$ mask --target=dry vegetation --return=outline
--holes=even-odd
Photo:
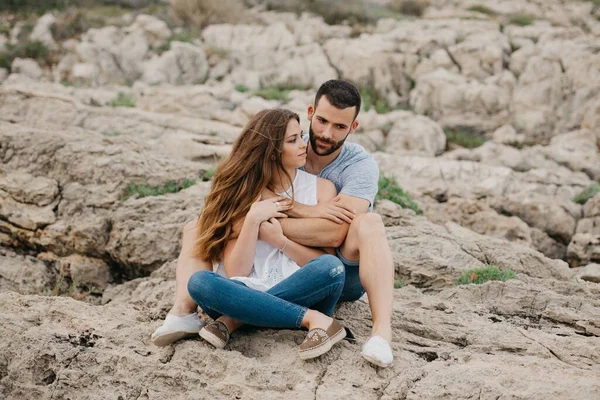
[[[189,27],[201,29],[210,24],[223,23],[228,23],[235,24],[243,21],[245,8],[244,3],[240,0],[221,0],[217,1],[205,0],[170,0],[172,17],[178,22]]]

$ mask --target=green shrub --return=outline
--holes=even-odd
[[[5,10],[14,13],[14,12],[43,14],[44,13],[51,10],[64,8],[74,3],[74,0],[3,0],[0,4],[0,11]]]
[[[512,16],[511,16],[509,20],[509,24],[512,24],[520,26],[525,26],[533,24],[533,23],[535,19],[533,16],[525,14],[516,14]]]
[[[387,199],[399,205],[404,208],[408,208],[412,210],[417,214],[421,213],[419,206],[414,201],[408,193],[407,193],[399,186],[394,177],[387,177],[382,173],[381,173],[378,184],[378,192],[376,196],[376,200]]]
[[[496,266],[492,265],[490,265],[480,268],[472,269],[465,271],[457,281],[457,285],[474,284],[481,284],[488,281],[495,280],[504,281],[516,278],[516,274],[509,269],[501,270]]]
[[[392,0],[389,5],[391,9],[405,15],[420,17],[422,16],[428,4],[422,0]]]
[[[10,51],[3,51],[1,52],[0,53],[0,68],[4,68],[10,70],[12,63],[15,57],[14,56]]]
[[[474,5],[468,8],[469,11],[477,12],[485,14],[492,16],[497,15],[497,12],[483,5]]]
[[[600,193],[600,183],[594,183],[585,189],[574,198],[574,202],[581,204],[585,204],[586,202],[597,194]]]
[[[283,0],[270,0],[266,2],[266,9],[269,10],[295,13],[299,15],[304,12],[308,12],[322,17],[325,23],[332,25],[338,25],[346,23],[350,26],[354,26],[358,24],[362,24],[375,23],[377,16],[375,14],[384,8],[378,7],[374,7],[361,0],[348,0],[344,1],[326,0],[299,0],[295,1]]]
[[[470,149],[478,147],[485,143],[486,139],[483,137],[476,134],[472,129],[464,127],[458,127],[456,128],[446,128],[444,131],[447,138],[447,142],[448,144],[452,143],[460,146],[466,148]]]
[[[172,12],[176,19],[188,27],[196,29],[201,29],[210,24],[226,23],[235,24],[242,21],[246,13],[246,9],[242,0],[171,0],[170,3]]]
[[[135,107],[135,103],[132,97],[129,95],[124,94],[123,92],[119,92],[117,99],[116,99],[111,102],[111,106],[116,107]]]
[[[42,42],[34,40],[26,43],[24,50],[24,54],[25,58],[31,58],[40,61],[44,62],[45,64],[49,64],[50,60],[49,54],[50,53],[47,47]]]
[[[123,198],[125,200],[133,196],[137,196],[138,198],[163,195],[169,193],[175,193],[192,186],[195,184],[195,180],[184,179],[183,181],[179,182],[172,180],[168,181],[164,184],[159,186],[139,185],[132,184],[127,186]]]
[[[244,93],[248,91],[249,89],[248,87],[242,84],[238,84],[235,86],[235,90],[239,92]]]
[[[42,43],[38,41],[32,41],[28,42],[20,43],[16,45],[12,44],[7,44],[4,51],[0,52],[0,68],[5,68],[10,70],[12,63],[15,58],[30,58],[34,59],[40,63],[47,66],[51,65],[52,61],[51,55],[47,47]]]

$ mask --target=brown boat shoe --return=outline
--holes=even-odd
[[[230,333],[228,328],[223,322],[219,321],[215,321],[210,323],[204,327],[199,331],[199,335],[205,340],[211,344],[215,347],[219,349],[223,349],[227,344],[230,338]]]
[[[299,354],[301,359],[306,360],[318,357],[324,354],[330,350],[334,344],[344,339],[346,335],[346,331],[337,320],[333,319],[332,323],[326,331],[320,328],[316,328],[309,331],[304,341],[299,347]]]

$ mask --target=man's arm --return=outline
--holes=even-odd
[[[292,240],[305,246],[320,247],[339,247],[344,241],[348,231],[349,225],[346,221],[340,224],[323,218],[289,218],[279,220],[286,236]],[[367,200],[343,194],[335,196],[335,187],[331,182],[327,181],[333,188],[333,192],[337,201],[345,208],[349,210],[353,210],[357,213],[366,213],[371,203]],[[334,197],[329,197],[326,201],[330,201]]]

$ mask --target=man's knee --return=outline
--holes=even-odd
[[[379,214],[373,213],[366,213],[358,216],[353,223],[357,222],[356,223],[356,230],[359,238],[366,239],[381,235],[385,236],[385,229],[382,218]]]

